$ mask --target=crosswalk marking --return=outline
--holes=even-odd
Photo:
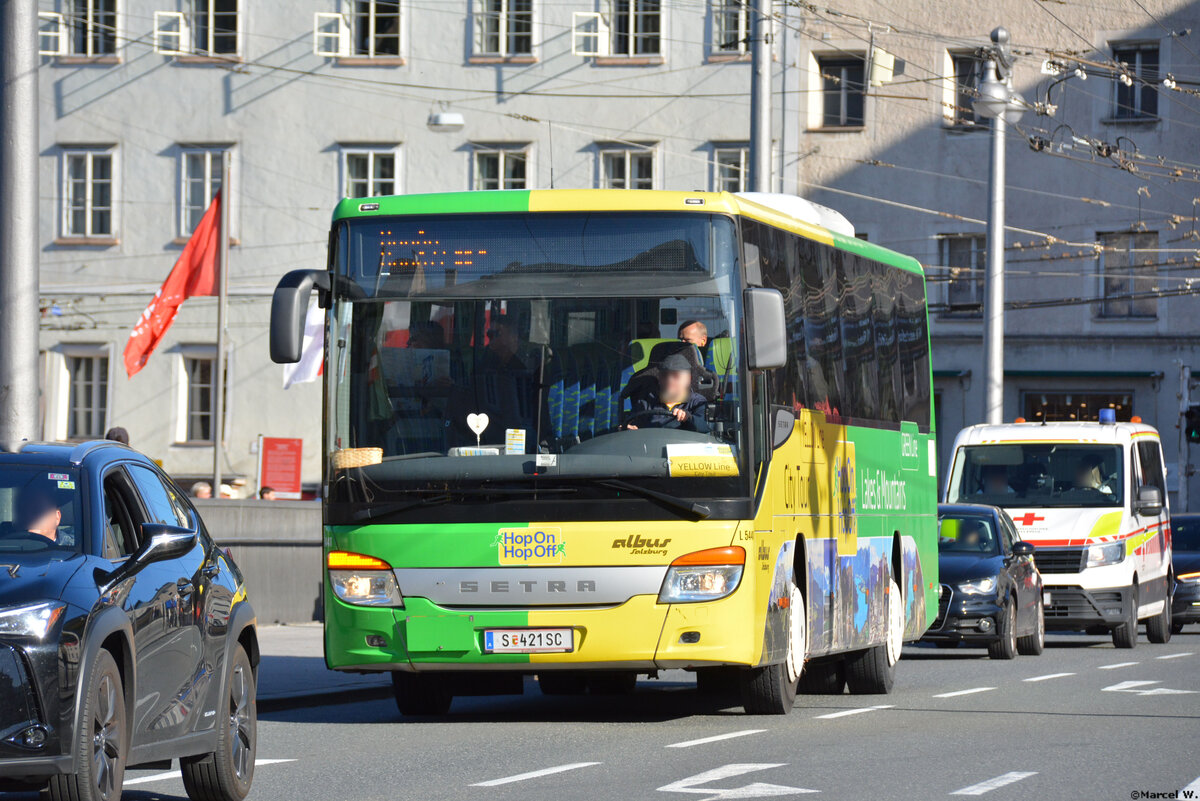
[[[544,776],[560,773],[601,764],[600,762],[582,762],[562,765],[541,769],[511,776],[477,783],[470,785],[477,787],[490,787],[523,781]]]
[[[716,742],[760,733],[767,730],[757,729],[750,729],[733,732],[671,744],[666,746],[668,748],[684,748]]]
[[[991,691],[997,688],[994,687],[978,687],[969,689],[937,694],[932,697],[936,698],[948,698]]]
[[[1036,772],[1021,772],[1013,771],[989,780],[965,787],[950,793],[950,795],[973,796],[978,796],[1036,775]]]
[[[1064,672],[1062,673],[1058,673],[1048,674],[1040,676],[1028,678],[1023,680],[1025,682],[1038,682],[1077,675],[1075,673],[1069,672]]]
[[[894,708],[893,705],[877,705],[874,706],[844,710],[817,716],[815,719],[832,719],[855,715],[872,711]]]

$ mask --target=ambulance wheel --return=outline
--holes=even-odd
[[[1169,642],[1173,633],[1173,612],[1172,607],[1173,599],[1169,593],[1164,602],[1163,610],[1146,621],[1146,631],[1148,641],[1155,644],[1165,644]],[[1174,583],[1174,577],[1168,576],[1168,587]]]
[[[1138,621],[1137,612],[1138,608],[1137,591],[1136,583],[1130,589],[1126,604],[1126,612],[1124,621],[1112,628],[1112,639],[1115,647],[1121,649],[1131,649],[1136,647],[1138,639]]]

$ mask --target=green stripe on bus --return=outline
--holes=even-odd
[[[500,565],[497,537],[499,529],[526,528],[528,523],[452,523],[401,525],[375,524],[364,526],[332,526],[328,528],[336,547],[367,554],[387,561],[395,567],[492,567]]]
[[[911,257],[871,243],[856,237],[849,237],[839,233],[830,231],[834,244],[840,249],[895,267],[919,274],[923,274],[923,270],[919,262]]]
[[[334,222],[344,219],[388,215],[423,215],[501,212],[524,212],[529,210],[530,190],[503,190],[499,191],[475,191],[387,196],[371,198],[344,198],[336,205],[333,215]],[[377,204],[377,208],[363,210],[361,206]]]

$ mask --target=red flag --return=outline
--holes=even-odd
[[[174,321],[179,307],[185,299],[195,296],[212,296],[217,294],[217,264],[219,249],[220,207],[220,190],[215,196],[187,243],[181,255],[161,287],[139,318],[130,335],[124,354],[125,367],[130,378],[142,369]]]

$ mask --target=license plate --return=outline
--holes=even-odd
[[[570,652],[574,651],[573,628],[551,628],[549,629],[488,629],[484,631],[484,652],[489,653],[529,653]]]
[[[1050,592],[1043,592],[1043,605],[1048,606],[1052,605],[1052,597]]]

